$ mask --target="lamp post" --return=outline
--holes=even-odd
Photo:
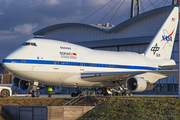
[[[179,71],[179,75],[178,86],[178,97],[180,100],[180,71]],[[179,28],[179,54],[180,52],[180,26]],[[179,55],[179,70],[180,70],[180,53]],[[180,10],[179,12],[179,26],[180,24]],[[180,0],[179,1],[179,11],[180,9]]]

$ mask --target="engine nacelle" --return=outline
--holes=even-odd
[[[13,80],[13,84],[15,87],[19,87],[19,83],[20,79],[16,77],[15,76]]]
[[[141,92],[145,90],[152,90],[153,88],[153,84],[149,82],[148,82],[142,78],[138,77],[132,77],[128,78],[128,80],[126,82],[126,86],[129,91],[134,92]]]
[[[22,90],[29,91],[33,88],[28,81],[20,80],[19,83],[19,88]]]

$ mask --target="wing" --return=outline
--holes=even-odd
[[[96,82],[111,81],[116,81],[120,79],[124,79],[130,77],[130,76],[134,76],[139,74],[146,73],[143,71],[134,71],[130,72],[129,71],[125,72],[95,72],[91,73],[93,72],[87,73],[88,72],[84,73],[81,73],[81,79],[85,80],[86,81]]]
[[[99,82],[110,81],[125,80],[130,77],[133,76],[143,74],[150,73],[157,74],[165,76],[173,76],[178,75],[178,70],[157,70],[153,71],[134,71],[118,72],[95,72],[91,73],[93,72],[87,73],[88,72],[84,73],[81,73],[81,79],[86,80],[84,81],[95,82]]]

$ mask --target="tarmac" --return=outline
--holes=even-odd
[[[50,98],[64,98],[71,97],[71,95],[69,94],[54,94],[50,96],[52,97]],[[23,98],[21,97],[25,98],[23,97],[27,98],[31,97],[31,94],[17,94],[15,95],[16,94],[12,95],[12,97],[17,98]],[[38,97],[40,98],[48,98],[48,94],[43,94]]]
[[[178,97],[178,95],[132,95],[135,97]]]
[[[137,94],[136,94],[131,97],[178,97],[178,95],[148,95],[150,94],[146,95],[142,94],[144,95],[140,94],[139,95]],[[68,98],[72,96],[69,94],[53,94],[52,93],[51,98]],[[17,97],[15,98],[23,97],[27,97],[28,98],[32,96],[29,94],[18,94],[16,95],[11,96],[13,97]],[[44,94],[40,95],[39,99],[40,98],[48,98],[48,94]],[[112,96],[108,96],[106,97],[110,97]]]

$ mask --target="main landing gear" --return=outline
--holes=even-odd
[[[35,81],[34,80],[33,87],[30,91],[30,92],[32,95],[32,97],[39,97],[40,95],[40,93],[37,89],[37,87],[39,83]]]
[[[119,81],[115,81],[118,83],[119,87],[118,89],[114,88],[103,88],[101,89],[102,91],[100,95],[107,96],[107,95],[118,96],[133,96],[133,95],[130,91],[123,89],[125,88],[121,85],[124,84],[119,82]]]
[[[121,84],[118,80],[117,82],[119,85],[119,89],[118,93],[121,93],[123,97],[124,96],[133,96],[133,94],[129,91],[124,89],[123,85],[122,87],[122,82]]]
[[[81,95],[81,90],[80,92],[79,87],[76,87],[76,94],[75,92],[71,93],[71,97],[75,97],[79,95],[80,93]]]

